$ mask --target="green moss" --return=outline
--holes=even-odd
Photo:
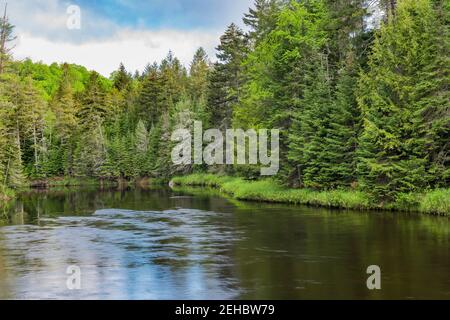
[[[355,190],[345,190],[317,191],[306,189],[289,189],[279,185],[276,181],[269,179],[257,181],[248,181],[241,178],[208,174],[195,174],[182,177],[175,177],[172,181],[173,185],[184,186],[196,186],[217,188],[222,192],[230,195],[239,200],[246,200],[270,202],[282,203],[301,204],[333,208],[366,210],[373,209],[381,209],[401,211],[418,211],[431,214],[449,215],[450,211],[450,189],[437,190],[422,194],[399,194],[395,203],[380,204],[373,201],[369,194]]]

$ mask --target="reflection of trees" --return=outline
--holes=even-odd
[[[91,279],[105,287],[111,280],[110,271],[118,280],[116,292],[160,290],[156,298],[170,298],[171,290],[176,290],[179,298],[186,298],[178,288],[185,288],[190,293],[215,291],[217,298],[234,297],[243,289],[242,298],[301,298],[405,298],[409,296],[429,298],[438,297],[450,287],[446,274],[449,267],[449,219],[421,215],[392,213],[336,211],[290,205],[243,202],[221,197],[217,190],[184,188],[172,190],[118,189],[62,189],[54,191],[35,191],[24,194],[8,205],[9,224],[37,224],[40,218],[42,227],[47,224],[44,218],[64,216],[69,219],[53,222],[60,232],[53,234],[51,228],[30,227],[30,231],[37,232],[44,242],[38,244],[24,242],[22,249],[39,257],[40,262],[53,261],[50,267],[54,269],[61,263],[86,263],[92,266]],[[365,285],[367,267],[373,264],[380,265],[383,275],[382,292],[369,292]],[[5,257],[0,246],[0,272],[5,264]],[[18,242],[12,237],[7,248],[17,248]],[[65,224],[74,222],[79,228],[64,228]],[[93,287],[92,290],[108,290],[108,288]],[[123,289],[121,280],[129,284]]]
[[[309,208],[292,208],[280,206],[278,210],[269,210],[255,214],[254,212],[245,210],[236,214],[236,225],[247,226],[246,240],[236,246],[236,258],[239,278],[249,293],[243,298],[270,298],[303,299],[308,298],[349,299],[422,297],[426,298],[441,297],[450,286],[450,281],[446,275],[449,267],[448,240],[444,242],[442,236],[449,232],[435,224],[432,217],[370,212],[362,213],[321,210]],[[379,265],[383,273],[383,291],[369,292],[365,285],[367,267],[373,264]],[[431,229],[427,224],[435,226]]]
[[[9,296],[8,292],[10,292],[9,288],[8,287],[7,275],[8,275],[5,261],[4,256],[4,252],[2,239],[0,233],[0,299],[9,299],[13,298]]]
[[[225,199],[207,200],[183,196],[179,197],[170,190],[145,190],[141,189],[119,190],[69,190],[63,189],[54,191],[38,191],[22,194],[15,207],[10,209],[9,214],[13,224],[36,224],[41,217],[40,227],[26,226],[8,232],[8,248],[18,253],[6,257],[21,269],[38,271],[40,277],[52,277],[70,264],[91,266],[87,273],[93,283],[89,288],[94,291],[109,291],[108,283],[114,284],[117,296],[126,291],[136,292],[130,288],[117,288],[129,285],[124,277],[130,278],[137,288],[146,292],[151,288],[158,297],[171,298],[170,294],[179,298],[194,297],[207,298],[208,291],[215,298],[231,298],[237,295],[231,287],[233,282],[231,256],[235,231],[229,225],[229,214],[225,217],[210,211],[211,207],[219,208],[226,205]],[[50,294],[56,294],[49,288],[53,283],[30,282],[35,276],[21,280],[22,286],[27,286],[39,293],[49,289]],[[187,295],[177,287],[192,293]],[[65,219],[44,219],[63,217]]]

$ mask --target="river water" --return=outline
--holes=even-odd
[[[20,195],[19,199],[1,210],[5,222],[0,227],[0,298],[5,299],[433,299],[450,299],[450,229],[449,218],[400,213],[339,211],[295,206],[241,202],[221,197],[212,191],[194,189],[166,190],[136,189],[126,190],[70,189],[70,190],[31,192]],[[381,268],[381,290],[368,290],[366,283],[368,277],[367,268],[375,264]],[[81,290],[72,290],[74,283],[80,283]],[[73,275],[81,282],[73,282]],[[75,270],[75,274],[66,273]]]

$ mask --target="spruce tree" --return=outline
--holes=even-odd
[[[148,171],[148,156],[149,138],[149,134],[144,123],[141,119],[136,127],[134,141],[135,139],[135,151],[134,156],[136,165],[135,167],[139,174],[139,175],[143,176],[147,175]]]
[[[430,175],[430,167],[432,160],[429,153],[435,144],[432,137],[436,137],[430,129],[439,127],[444,129],[446,124],[442,124],[439,115],[448,119],[448,100],[435,94],[442,91],[442,77],[435,78],[436,74],[441,74],[438,62],[440,36],[436,27],[437,17],[430,0],[403,0],[398,2],[395,15],[390,15],[388,22],[382,27],[376,38],[369,64],[370,70],[361,77],[358,97],[364,120],[364,127],[360,140],[358,169],[362,186],[367,190],[374,193],[378,198],[393,199],[398,192],[418,191],[431,186],[433,179]],[[445,130],[439,134],[446,136]]]
[[[67,175],[71,176],[73,173],[73,156],[78,122],[76,116],[77,110],[72,87],[70,75],[70,66],[64,63],[63,68],[63,74],[59,83],[58,89],[51,103],[51,107],[55,117],[54,131],[49,139],[50,146],[50,155],[48,161],[51,165],[47,165],[47,171],[53,175]]]
[[[203,48],[199,48],[196,52],[194,56],[193,60],[190,66],[189,88],[190,94],[190,98],[194,103],[196,112],[201,112],[206,99],[206,96],[208,84],[208,77],[210,65],[207,54]]]
[[[7,14],[7,4],[5,4],[3,16],[0,19],[0,74],[4,73],[7,65],[11,59],[11,52],[14,47],[11,42],[15,41],[17,37],[14,34],[14,28],[16,27],[9,22],[9,18]]]
[[[239,104],[234,113],[234,122],[245,127],[257,127],[277,129],[281,129],[280,146],[280,161],[282,165],[279,176],[284,182],[291,183],[298,180],[298,169],[294,159],[288,156],[289,150],[289,132],[295,115],[302,113],[305,85],[305,75],[310,65],[314,64],[318,57],[326,52],[327,35],[323,27],[327,17],[327,12],[323,1],[311,1],[299,3],[294,2],[282,9],[278,16],[276,28],[262,41],[258,44],[253,52],[249,54],[245,62],[245,72],[246,80]]]
[[[295,166],[296,172],[299,178],[299,184],[305,187],[321,189],[326,187],[332,178],[332,173],[330,169],[330,155],[324,143],[327,138],[330,124],[332,120],[330,116],[332,101],[332,94],[330,82],[327,72],[326,58],[318,56],[317,60],[311,61],[310,68],[304,69],[304,75],[302,80],[303,90],[303,96],[297,106],[297,110],[294,114],[294,122],[290,131],[289,158]]]
[[[281,9],[283,1],[281,0],[255,0],[253,8],[250,8],[248,13],[244,14],[243,22],[250,28],[248,35],[248,37],[253,45],[256,45],[262,40],[276,27],[277,19],[277,15]]]
[[[121,91],[125,89],[131,83],[132,79],[131,75],[127,72],[125,66],[121,63],[118,70],[112,75],[113,81],[113,85],[117,90]]]
[[[231,24],[226,31],[221,37],[217,55],[218,61],[214,66],[209,78],[209,89],[207,107],[207,112],[209,113],[210,125],[215,128],[230,128],[232,124],[233,107],[239,102],[241,86],[243,81],[242,72],[242,64],[248,50],[248,42],[242,30],[234,24]]]
[[[136,114],[139,120],[141,119],[152,126],[156,124],[159,120],[162,110],[162,104],[160,94],[162,90],[162,83],[161,76],[159,70],[159,66],[155,63],[146,70],[145,75],[145,79],[143,80],[142,87],[138,99]]]

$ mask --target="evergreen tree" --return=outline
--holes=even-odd
[[[97,177],[101,176],[102,168],[106,155],[106,143],[103,128],[103,124],[107,116],[111,114],[111,110],[108,105],[108,101],[107,94],[100,81],[100,77],[97,73],[92,72],[87,83],[86,88],[80,99],[80,106],[78,109],[77,116],[80,123],[77,147],[74,152],[75,174],[79,176],[92,176]]]
[[[323,27],[327,17],[327,12],[323,1],[310,1],[303,3],[292,2],[279,13],[276,28],[262,41],[258,44],[253,52],[249,54],[245,62],[245,73],[247,81],[244,86],[239,104],[234,113],[234,121],[236,125],[247,127],[254,127],[281,129],[280,146],[280,163],[282,164],[280,177],[286,182],[290,183],[298,180],[298,174],[297,165],[288,160],[289,146],[289,140],[288,135],[294,115],[302,112],[305,84],[305,72],[322,54],[325,58],[327,35]],[[329,65],[327,61],[325,65]]]
[[[106,160],[106,143],[102,127],[93,127],[87,132],[81,135],[80,136],[74,155],[74,172],[77,177],[104,177],[103,167]]]
[[[24,181],[21,154],[16,133],[15,128],[10,121],[13,117],[12,112],[15,108],[12,104],[4,95],[3,86],[1,86],[0,89],[0,192],[7,187],[16,187],[21,185]]]
[[[71,176],[73,173],[73,157],[77,127],[78,124],[76,115],[77,111],[72,88],[70,76],[69,65],[65,64],[63,67],[63,74],[60,81],[58,89],[51,104],[52,110],[55,116],[55,121],[54,130],[51,129],[49,140],[49,157],[47,160],[46,171],[51,175],[67,175]]]
[[[143,121],[141,119],[136,127],[135,134],[135,145],[136,153],[135,151],[136,169],[140,176],[145,176],[148,172],[148,156],[149,138],[149,134]]]
[[[442,39],[436,26],[437,17],[430,0],[404,0],[399,2],[395,16],[391,15],[388,22],[381,29],[375,41],[368,72],[362,76],[359,89],[359,102],[364,118],[364,127],[360,142],[360,156],[358,168],[362,186],[381,198],[392,199],[397,192],[406,192],[422,190],[430,185],[432,178],[429,171],[431,163],[430,150],[436,145],[431,137],[435,137],[436,131],[430,134],[430,128],[439,128],[439,148],[448,148],[441,138],[448,134],[448,92],[443,92],[442,64],[438,63],[439,51],[439,43]],[[447,95],[446,100],[441,94]],[[442,122],[442,115],[446,124]],[[439,73],[440,77],[435,78]]]
[[[121,63],[118,70],[112,75],[113,81],[113,85],[117,90],[121,91],[125,89],[131,83],[132,79],[130,74],[126,71],[125,66]]]
[[[218,50],[217,57],[219,62],[215,64],[209,78],[209,88],[207,110],[209,114],[211,126],[217,128],[231,128],[233,108],[239,101],[241,86],[243,80],[242,73],[242,64],[247,52],[248,48],[247,40],[242,30],[232,23],[221,38],[221,42],[217,49]]]
[[[107,94],[101,83],[99,74],[93,71],[90,76],[86,85],[86,89],[81,96],[80,101],[80,106],[78,110],[77,116],[84,127],[92,128],[96,128],[100,127],[107,116],[110,115],[112,110],[109,108]]]
[[[329,152],[324,143],[327,138],[331,121],[330,114],[332,102],[332,94],[331,87],[327,73],[327,59],[323,57],[313,62],[305,73],[302,82],[304,87],[302,99],[298,103],[297,112],[294,113],[295,120],[291,129],[289,158],[296,164],[296,173],[302,186],[321,189],[326,187],[333,179],[330,165],[332,165]]]
[[[175,57],[170,51],[166,58],[162,60],[160,67],[161,79],[161,85],[162,87],[159,93],[159,97],[162,108],[162,116],[166,113],[168,114],[172,111],[174,107],[185,93],[186,84],[187,80],[187,73],[186,69],[182,65],[178,58]]]
[[[249,9],[249,12],[244,15],[243,21],[250,29],[248,36],[253,45],[256,45],[268,35],[276,26],[277,20],[277,16],[282,7],[283,2],[287,2],[282,0],[254,0],[254,7]]]
[[[145,71],[145,79],[143,80],[142,87],[138,99],[138,103],[136,112],[138,119],[141,119],[147,123],[151,124],[152,126],[157,123],[161,115],[162,109],[162,104],[160,94],[162,90],[162,83],[161,76],[159,72],[159,66],[155,63]]]
[[[450,66],[450,58],[448,54],[450,50],[450,5],[448,1],[442,0],[433,1],[436,17],[434,25],[434,30],[436,38],[435,49],[431,58],[433,62],[428,65],[425,72],[428,80],[426,83],[433,84],[428,87],[424,86],[423,94],[427,96],[426,102],[426,106],[422,114],[425,120],[427,129],[427,138],[431,143],[429,144],[430,162],[430,166],[429,171],[432,177],[431,185],[437,187],[448,187],[450,184],[450,144],[449,140],[450,134],[450,97],[448,89]]]
[[[207,54],[203,48],[199,48],[196,52],[194,56],[193,60],[190,66],[190,75],[189,82],[190,96],[192,101],[194,101],[196,107],[196,111],[201,112],[200,106],[204,104],[206,97],[208,82],[208,77],[210,65]]]
[[[7,14],[7,4],[5,4],[4,12],[3,17],[0,18],[0,74],[5,72],[6,63],[10,61],[11,57],[11,52],[14,46],[10,46],[10,43],[17,39],[14,35],[14,26],[9,22],[9,18]]]

